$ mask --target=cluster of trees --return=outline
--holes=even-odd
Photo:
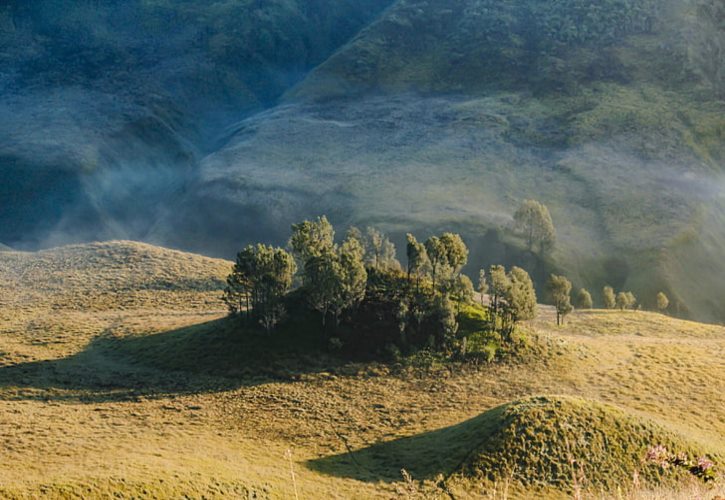
[[[269,333],[290,313],[290,296],[294,296],[294,305],[304,304],[304,309],[318,314],[323,333],[330,335],[336,345],[352,345],[356,351],[374,351],[383,348],[403,349],[428,347],[443,351],[465,350],[466,340],[459,335],[459,318],[463,307],[472,304],[477,290],[487,331],[496,335],[504,342],[510,342],[517,323],[535,318],[537,307],[536,291],[530,275],[523,268],[495,265],[479,271],[477,288],[463,272],[469,258],[469,250],[460,235],[448,232],[420,241],[411,233],[406,238],[407,265],[403,267],[397,259],[395,247],[388,237],[375,228],[361,229],[350,227],[341,242],[336,241],[334,227],[323,215],[315,220],[292,225],[292,233],[286,249],[260,244],[247,246],[238,255],[224,294],[224,299],[231,313],[245,318],[248,323],[261,325]],[[538,202],[526,200],[515,215],[515,226],[532,250],[549,251],[555,243],[555,233],[548,210]],[[575,309],[590,309],[594,306],[591,294],[583,288],[577,292],[572,303],[572,284],[565,276],[551,275],[547,287],[557,314],[558,325]],[[603,289],[604,308],[637,309],[639,304],[632,292],[618,292],[608,286]],[[664,292],[657,295],[657,307],[664,312],[670,304]]]
[[[567,315],[571,313],[574,309],[571,299],[572,284],[566,277],[552,274],[549,279],[547,287],[557,314],[557,325],[561,325]],[[629,291],[621,291],[617,293],[611,286],[605,286],[602,291],[603,305],[605,309],[638,310],[640,305],[635,295]],[[593,299],[588,290],[581,288],[576,295],[575,304],[577,309],[593,309]],[[664,292],[659,292],[656,297],[656,308],[661,312],[665,312],[670,304],[668,297]]]
[[[283,249],[269,246],[262,244],[248,246],[239,253],[232,271],[227,280],[227,285],[223,298],[232,314],[244,313],[248,319],[254,317],[262,324],[267,331],[271,331],[283,318],[286,312],[283,302],[284,297],[288,293],[292,286],[297,267],[295,262],[291,255]]]
[[[432,236],[421,242],[408,233],[406,247],[407,264],[404,268],[397,259],[395,247],[388,237],[372,227],[364,231],[351,227],[341,242],[336,242],[334,228],[324,216],[293,225],[287,249],[258,244],[248,246],[238,254],[232,273],[228,278],[224,298],[232,314],[239,315],[271,332],[289,311],[287,303],[292,295],[319,316],[323,332],[335,338],[337,343],[357,344],[362,350],[393,346],[398,349],[425,347],[449,351],[464,342],[457,334],[459,329],[458,319],[463,306],[473,303],[476,291],[473,282],[461,272],[468,262],[469,250],[459,234],[449,233]],[[526,271],[516,266],[507,271],[503,266],[492,266],[488,271],[480,270],[478,288],[490,330],[510,341],[517,322],[534,318],[536,311],[536,294],[532,280]],[[483,299],[489,292],[491,297],[489,305]]]

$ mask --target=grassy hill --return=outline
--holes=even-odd
[[[556,328],[552,310],[542,307],[539,318],[523,328],[537,355],[482,365],[411,365],[347,363],[290,341],[297,325],[275,337],[249,333],[225,319],[216,288],[229,263],[133,243],[120,242],[67,247],[47,252],[2,254],[3,305],[0,314],[0,421],[11,423],[0,427],[0,496],[12,498],[38,497],[177,496],[291,498],[372,498],[445,496],[435,484],[440,473],[457,498],[502,498],[504,481],[489,481],[487,473],[500,470],[505,456],[537,470],[569,463],[551,429],[567,430],[578,456],[578,438],[621,444],[622,456],[602,455],[590,446],[578,459],[620,470],[612,486],[636,490],[632,498],[668,497],[714,497],[723,491],[679,481],[668,473],[660,486],[644,481],[655,477],[643,470],[641,487],[634,488],[630,474],[642,449],[658,443],[719,457],[725,456],[722,353],[725,348],[725,329],[648,313],[590,311],[574,313],[565,327]],[[541,496],[561,499],[572,486],[562,471],[557,484],[533,485],[515,473],[509,478],[509,497]],[[520,447],[510,446],[511,430],[518,425],[531,429]],[[547,444],[547,463],[534,461],[532,452],[516,453]],[[583,485],[587,495],[607,498],[595,481]],[[409,482],[399,474],[402,467],[413,475]],[[595,479],[597,471],[585,465],[585,473]],[[33,302],[16,300],[16,289]]]
[[[667,291],[682,313],[702,320],[723,322],[722,264],[716,249],[725,243],[725,135],[725,105],[720,96],[720,84],[703,76],[702,61],[693,55],[701,48],[693,30],[707,31],[708,17],[697,17],[692,1],[604,3],[569,1],[560,2],[460,0],[396,3],[286,94],[282,105],[241,122],[225,146],[202,161],[199,178],[168,219],[156,229],[160,239],[178,244],[204,233],[192,247],[200,252],[233,246],[216,227],[235,228],[229,233],[278,239],[294,219],[326,212],[336,223],[378,224],[395,235],[399,243],[410,228],[424,234],[446,227],[459,229],[472,247],[479,262],[520,261],[521,249],[504,238],[490,238],[490,231],[507,226],[520,200],[534,198],[548,205],[559,231],[559,248],[547,270],[562,269],[580,285],[598,291],[605,284],[632,289],[649,304],[660,289]],[[211,213],[221,213],[211,231],[206,223]],[[260,219],[271,230],[259,235]]]
[[[183,309],[206,308],[218,309],[226,278],[232,266],[230,262],[161,248],[136,242],[114,241],[108,242],[66,246],[34,253],[7,251],[0,256],[0,288],[4,307],[56,308],[67,309],[71,307],[84,311],[147,307],[151,308],[178,307]]]

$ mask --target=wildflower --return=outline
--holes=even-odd
[[[703,456],[698,459],[697,466],[702,472],[706,472],[714,467],[714,463],[705,457]]]
[[[662,445],[658,445],[649,449],[644,457],[646,461],[655,463],[659,465],[663,468],[669,467],[670,463],[670,455],[666,447]]]

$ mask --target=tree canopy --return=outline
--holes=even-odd
[[[541,203],[535,200],[525,200],[516,211],[514,215],[514,230],[525,239],[528,249],[533,252],[537,244],[540,252],[545,252],[550,250],[554,247],[556,240],[556,233],[550,213],[547,207]]]
[[[573,311],[573,307],[571,303],[571,295],[572,283],[565,277],[552,274],[549,279],[548,286],[557,314],[557,325],[562,324],[565,317]]]

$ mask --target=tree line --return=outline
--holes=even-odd
[[[292,225],[287,247],[281,248],[262,244],[250,245],[239,252],[223,296],[231,314],[244,318],[248,325],[260,325],[270,333],[286,318],[296,319],[301,313],[312,312],[318,318],[320,330],[339,346],[345,344],[358,351],[374,351],[383,347],[400,350],[426,348],[449,352],[466,348],[466,339],[458,335],[461,313],[478,296],[477,307],[484,319],[485,329],[505,343],[512,342],[517,323],[535,318],[537,311],[537,296],[533,281],[526,270],[516,266],[507,269],[499,264],[479,271],[476,285],[462,272],[469,259],[469,249],[459,234],[448,232],[419,241],[412,233],[406,234],[405,267],[399,262],[394,244],[379,229],[350,227],[340,242],[336,238],[335,229],[325,216]],[[556,236],[549,210],[539,202],[526,199],[514,216],[514,230],[523,238],[530,251],[549,252],[554,247]],[[590,310],[593,306],[592,295],[585,289],[580,289],[572,301],[572,284],[565,276],[551,275],[547,287],[557,314],[557,325],[575,308]],[[639,303],[631,292],[616,292],[608,286],[603,289],[604,308],[636,309]],[[657,298],[658,307],[664,311],[670,302],[662,292]]]
[[[287,248],[277,248],[263,244],[249,245],[238,254],[224,293],[224,299],[231,313],[245,318],[248,324],[259,324],[269,333],[299,305],[316,314],[322,332],[336,338],[344,337],[352,329],[367,332],[347,335],[345,340],[354,344],[369,341],[372,349],[391,344],[399,349],[424,347],[449,351],[459,346],[459,318],[462,308],[473,303],[478,290],[481,306],[486,312],[487,327],[509,341],[517,323],[535,317],[537,300],[533,282],[525,269],[514,267],[508,270],[498,265],[480,271],[477,290],[473,283],[462,271],[468,262],[469,250],[460,235],[448,232],[420,241],[412,234],[406,236],[406,267],[398,261],[395,247],[388,237],[375,228],[349,228],[341,242],[336,242],[334,228],[327,218],[323,216],[293,225]],[[482,299],[490,293],[489,304]]]

